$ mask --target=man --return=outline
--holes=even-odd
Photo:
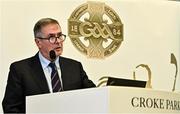
[[[71,59],[65,58],[60,56],[63,50],[63,43],[66,37],[62,32],[61,28],[59,24],[56,20],[49,18],[43,18],[36,23],[34,27],[35,42],[38,48],[39,48],[39,52],[35,56],[16,62],[12,63],[10,67],[5,95],[2,103],[4,112],[22,113],[26,112],[25,105],[25,97],[27,96],[41,94],[57,92],[69,90],[80,89],[84,88],[95,87],[95,84],[90,80],[88,78],[80,62]]]

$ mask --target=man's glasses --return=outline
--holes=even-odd
[[[49,40],[49,42],[53,44],[57,42],[57,39],[61,42],[65,41],[66,37],[67,36],[61,33],[57,34],[58,35],[54,34],[49,34],[49,37],[48,38],[36,37],[36,38],[44,40]]]

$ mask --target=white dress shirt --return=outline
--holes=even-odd
[[[50,66],[49,67],[49,63],[52,62],[47,59],[39,52],[38,56],[39,55],[40,62],[44,72],[48,85],[50,92],[53,93],[52,89],[51,78],[51,74],[52,70]],[[59,77],[60,78],[62,90],[63,90],[63,87],[61,75],[61,71],[59,63],[59,56],[58,56],[55,61],[55,64],[57,68]]]

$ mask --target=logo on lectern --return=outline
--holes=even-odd
[[[113,9],[108,6],[104,3],[100,2],[94,2],[90,1],[86,3],[81,5],[74,10],[68,20],[68,34],[73,44],[77,49],[88,57],[91,58],[104,58],[113,54],[120,46],[123,40],[123,25],[119,17]]]

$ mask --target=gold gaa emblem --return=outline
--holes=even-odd
[[[88,2],[86,3],[81,5],[74,10],[70,17],[68,21],[68,34],[72,42],[77,49],[84,54],[91,58],[103,58],[107,56],[109,56],[117,50],[121,44],[123,40],[123,25],[119,17],[114,10],[109,7],[104,3],[100,2]]]

